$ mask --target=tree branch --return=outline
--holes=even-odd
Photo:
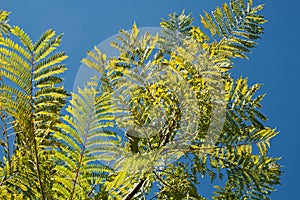
[[[141,188],[146,180],[146,178],[142,178],[144,179],[140,179],[139,181],[134,187],[122,200],[129,200],[134,197],[134,196]]]
[[[173,131],[176,127],[177,126],[177,122],[179,121],[181,113],[181,110],[179,109],[175,109],[174,113],[173,114],[173,118],[172,118],[170,123],[169,124],[166,128],[166,129],[165,133],[161,135],[161,140],[162,138],[161,142],[160,147],[162,147],[166,145],[170,141],[170,137]]]

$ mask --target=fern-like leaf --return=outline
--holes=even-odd
[[[263,34],[263,28],[261,25],[265,23],[266,21],[263,16],[259,15],[258,12],[263,8],[263,4],[253,8],[252,1],[247,1],[247,3],[243,0],[231,0],[229,5],[226,3],[223,4],[222,8],[218,7],[211,14],[207,13],[203,16],[201,16],[201,21],[205,28],[209,30],[212,36],[216,35],[220,38],[220,42],[212,43],[210,49],[212,55],[221,55],[226,58],[239,57],[243,58],[247,58],[246,53],[250,51],[250,48],[253,48],[257,43],[253,40],[260,38],[260,35]]]
[[[78,90],[78,94],[72,94],[72,99],[67,109],[68,114],[62,117],[63,124],[58,125],[59,130],[53,136],[61,143],[61,147],[55,152],[54,159],[59,161],[55,169],[57,172],[57,176],[55,176],[56,183],[53,189],[58,193],[57,198],[66,199],[77,199],[83,197],[87,197],[93,193],[96,185],[100,185],[105,178],[112,170],[104,165],[112,161],[118,147],[119,139],[116,134],[112,132],[114,125],[114,106],[112,100],[111,94],[105,92],[101,92],[96,88],[95,81],[92,85]]]
[[[53,31],[46,31],[38,42],[34,43],[25,31],[16,25],[15,27],[10,28],[10,31],[21,43],[14,42],[10,37],[0,37],[0,77],[2,77],[2,81],[0,85],[0,104],[1,112],[5,112],[12,120],[8,128],[13,132],[14,138],[14,147],[23,152],[21,163],[17,173],[8,178],[7,182],[9,190],[20,190],[28,194],[24,196],[30,198],[33,196],[45,199],[51,197],[51,181],[49,175],[52,173],[53,163],[49,158],[49,153],[45,147],[53,145],[53,141],[50,134],[59,122],[60,111],[63,106],[68,95],[60,84],[62,79],[57,76],[66,70],[65,65],[59,64],[66,59],[65,53],[59,53],[49,56],[56,48],[60,42],[60,36],[56,37]]]
[[[9,14],[11,13],[4,10],[0,10],[0,37],[1,37],[3,33],[4,35],[8,36],[11,26],[8,23],[9,20],[8,19]]]
[[[183,10],[182,12],[179,16],[177,13],[170,14],[168,20],[163,19],[160,25],[162,29],[162,36],[160,37],[159,44],[160,48],[163,49],[168,52],[176,51],[176,47],[182,47],[185,45],[184,40],[185,40],[191,36],[191,33],[193,29],[192,25],[193,19],[191,18],[191,14],[187,15],[186,15]]]

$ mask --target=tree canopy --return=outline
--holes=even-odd
[[[7,199],[190,199],[270,199],[270,195],[280,183],[281,167],[278,162],[279,158],[271,157],[268,152],[270,140],[279,133],[273,128],[265,125],[266,117],[261,112],[261,102],[265,95],[258,92],[261,84],[248,85],[247,78],[241,77],[235,80],[230,73],[236,59],[247,59],[251,49],[257,46],[257,41],[263,34],[263,24],[268,21],[260,13],[264,5],[253,5],[252,0],[231,0],[210,12],[205,12],[199,17],[203,26],[195,26],[191,14],[181,13],[173,13],[161,21],[161,34],[153,35],[146,33],[141,35],[135,22],[130,31],[121,30],[117,40],[110,45],[120,51],[117,57],[108,57],[96,47],[88,52],[82,63],[97,71],[98,75],[94,77],[75,93],[70,93],[64,89],[63,72],[67,69],[65,63],[68,56],[63,52],[56,51],[63,37],[52,30],[45,31],[37,41],[33,41],[23,29],[8,22],[10,12],[0,10],[0,132],[0,150],[3,158],[0,162],[0,199]],[[210,197],[199,192],[204,177],[209,177],[212,188]]]

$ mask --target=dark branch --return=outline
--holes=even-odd
[[[129,200],[133,198],[136,193],[140,190],[146,180],[145,178],[141,179],[139,181],[134,187],[122,200]]]

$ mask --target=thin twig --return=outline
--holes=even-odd
[[[155,171],[153,171],[154,174],[159,181],[168,187],[174,190],[175,190],[172,186],[168,184],[159,177]]]

